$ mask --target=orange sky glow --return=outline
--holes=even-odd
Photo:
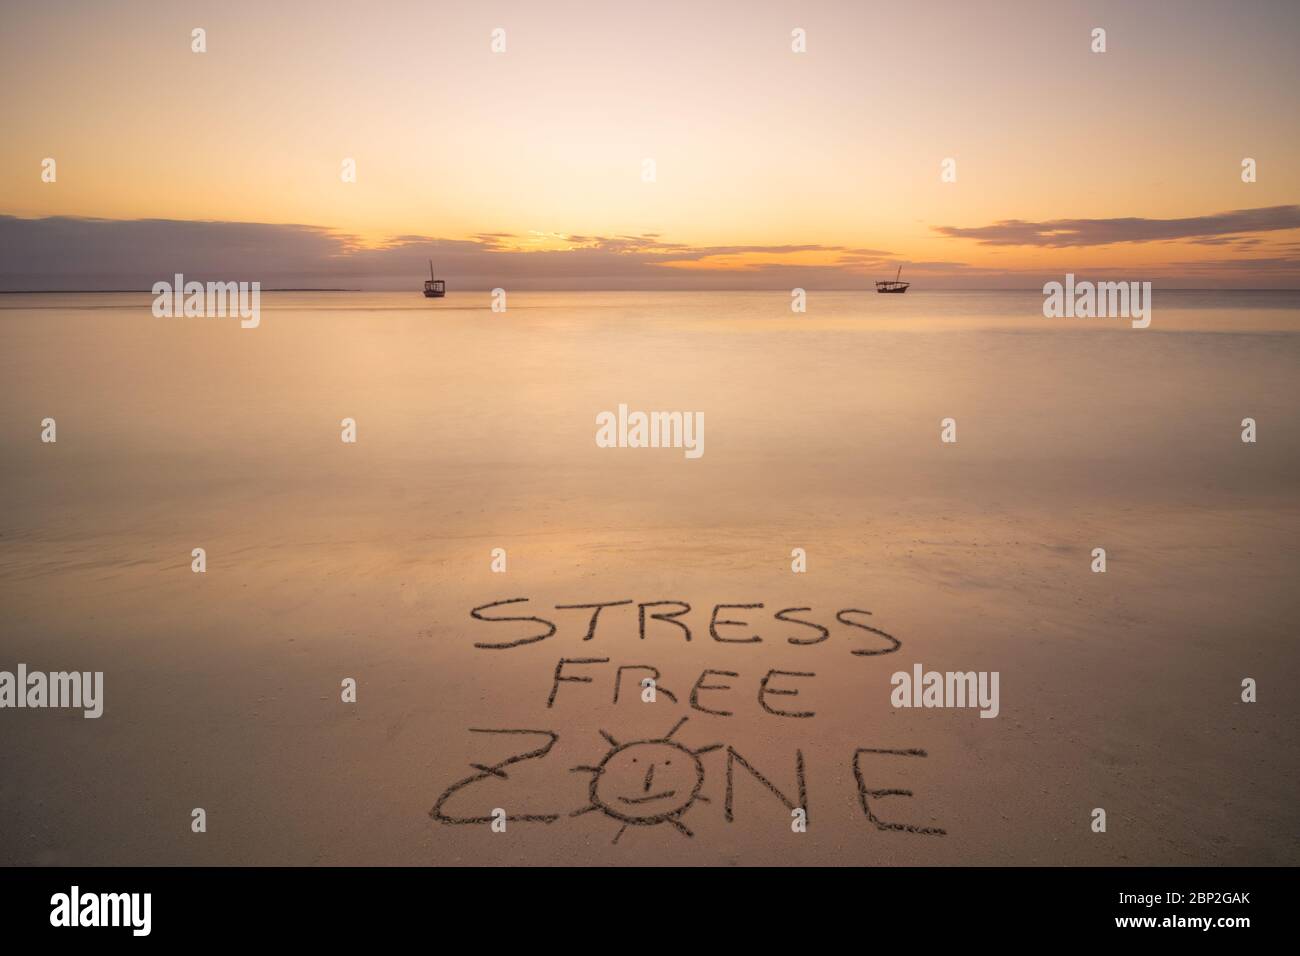
[[[617,239],[652,237],[664,247],[638,252],[683,273],[813,266],[849,277],[878,278],[896,268],[954,286],[972,278],[1020,286],[1028,274],[1129,268],[1186,284],[1300,285],[1300,129],[1294,102],[1299,83],[1300,6],[1287,2],[1142,4],[1009,2],[993,8],[967,3],[563,3],[234,3],[44,4],[6,10],[0,42],[0,80],[10,92],[0,149],[0,216],[308,225],[330,231],[345,248],[376,250],[417,239],[481,243],[485,252],[605,250],[610,258],[625,254]],[[1055,240],[1048,223],[1100,222]],[[1107,52],[1090,51],[1092,28],[1107,29]],[[190,50],[194,27],[206,29],[207,52]],[[807,53],[791,51],[794,28],[806,30]],[[1241,181],[1244,158],[1257,161],[1257,182]],[[57,160],[57,182],[43,182],[41,162]],[[956,182],[940,181],[943,160],[955,160]],[[505,29],[506,52],[491,50],[492,30]],[[342,181],[341,164],[355,160],[356,182]],[[654,161],[654,182],[643,181],[646,159]],[[1038,224],[1029,233],[999,223]]]

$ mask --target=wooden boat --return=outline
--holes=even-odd
[[[424,281],[423,293],[426,298],[445,297],[445,280],[435,279],[431,260],[429,260],[430,272],[430,279]]]
[[[901,266],[900,264],[895,280],[877,281],[875,284],[877,293],[905,293],[910,285],[910,282],[900,281],[901,273]]]

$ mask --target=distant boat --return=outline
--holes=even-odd
[[[426,298],[445,297],[445,280],[438,279],[434,278],[434,273],[431,259],[429,260],[430,274],[430,279],[424,281],[423,293]]]
[[[895,280],[877,281],[875,284],[878,293],[905,293],[911,283],[900,280],[901,274],[901,266],[900,264]]]

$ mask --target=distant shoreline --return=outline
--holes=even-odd
[[[0,295],[7,294],[145,294],[154,295],[152,289],[114,289],[110,290],[96,289],[85,289],[47,290],[0,290]],[[263,289],[262,292],[364,292],[368,290],[360,289],[330,288],[284,288],[282,289]]]

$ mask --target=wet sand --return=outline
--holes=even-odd
[[[153,320],[147,296],[3,296],[3,495],[0,504],[0,666],[105,671],[105,716],[94,721],[70,711],[0,711],[0,862],[7,864],[923,864],[1291,864],[1300,863],[1295,625],[1300,548],[1297,312],[1285,298],[1230,311],[1217,297],[1171,303],[1145,331],[1042,320],[1040,296],[811,296],[808,316],[790,316],[786,294],[513,294],[506,316],[486,312],[487,295],[453,294],[433,308],[400,295],[267,295],[261,329],[215,320]],[[673,739],[699,755],[705,782],[677,821],[630,827],[590,802],[590,771],[618,743],[657,740],[686,715]],[[594,416],[617,406],[704,411],[707,452],[596,448]],[[890,674],[925,669],[1000,672],[1000,714],[890,707]],[[556,622],[553,637],[509,650],[474,647],[546,629],[472,619],[471,608],[526,596],[526,613]],[[691,642],[672,624],[651,621],[642,640],[635,605],[609,607],[587,641],[589,613],[556,605],[684,600]],[[454,792],[442,806],[447,816],[555,816],[553,821],[449,825],[429,813],[449,787],[551,740],[549,751]],[[641,703],[630,671],[613,703],[616,668],[652,664],[672,695]],[[801,753],[808,832],[792,833],[790,809],[745,767],[793,799]],[[902,644],[893,654],[853,655],[888,644],[835,616],[855,608]],[[715,604],[763,604],[718,615],[750,624],[719,631],[760,643],[722,643],[708,634]],[[795,645],[815,632],[773,618],[791,607],[830,630],[823,643]],[[771,669],[813,676],[773,678],[767,705],[816,715],[785,717],[765,711],[758,687]],[[640,793],[642,778],[625,767],[600,795]],[[571,669],[547,707],[560,658],[609,658]],[[688,703],[704,670],[734,689],[699,691],[705,714]],[[864,813],[861,791],[911,790],[867,799],[877,819],[914,828],[881,830]],[[473,734],[471,728],[548,730],[552,737]],[[958,443],[939,443],[939,419],[957,418]],[[1258,444],[1239,442],[1245,415],[1261,423]],[[39,443],[43,417],[58,419],[58,444]],[[339,442],[341,418],[358,420],[357,445]],[[1241,678],[1259,680],[1259,702],[1240,702]],[[1090,572],[1092,548],[1107,548],[1108,573]],[[807,549],[808,573],[791,573],[791,549]],[[342,678],[358,680],[357,703],[339,701]],[[190,833],[193,807],[207,810],[208,833]],[[207,549],[208,572],[190,573],[193,547]],[[1094,807],[1107,809],[1107,833],[1090,832]],[[507,573],[490,571],[492,548],[507,550]],[[660,767],[664,787],[691,785]]]

